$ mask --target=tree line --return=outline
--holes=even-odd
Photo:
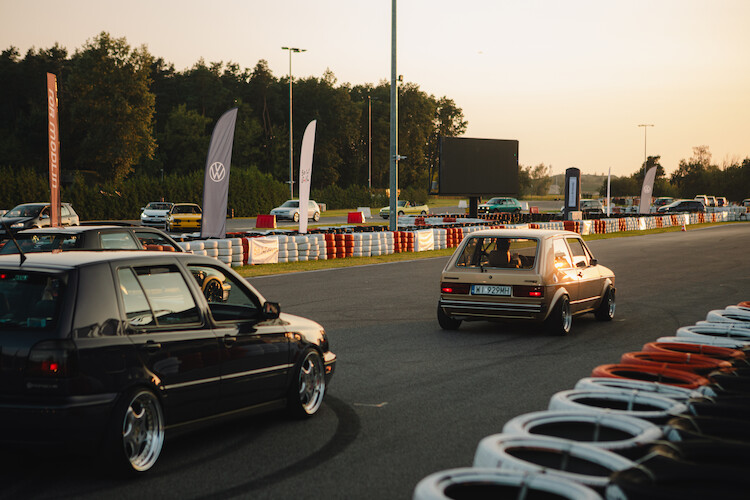
[[[652,166],[657,168],[653,191],[653,197],[692,198],[699,194],[725,196],[728,200],[737,202],[750,197],[750,156],[741,161],[737,159],[726,161],[720,166],[712,162],[712,155],[707,145],[693,147],[693,155],[688,159],[680,160],[678,169],[668,176],[660,162],[660,156],[649,156],[641,168],[630,176],[613,178],[610,187],[612,196],[639,196],[645,174]],[[600,189],[600,194],[605,195],[607,191],[606,179]]]
[[[88,183],[121,185],[128,177],[141,175],[159,179],[203,170],[211,132],[220,115],[232,107],[239,108],[232,159],[233,168],[254,168],[280,182],[289,180],[289,76],[275,77],[262,59],[251,70],[232,63],[197,61],[189,70],[177,71],[172,64],[150,54],[145,46],[130,48],[125,38],[114,38],[104,31],[70,54],[59,44],[47,49],[31,49],[22,57],[14,46],[0,53],[0,156],[1,165],[43,173],[47,168],[45,72],[57,75],[63,183],[73,170]],[[355,85],[339,82],[329,69],[322,76],[293,79],[293,136],[296,161],[306,124],[318,119],[312,188],[367,186],[370,175],[373,188],[389,187],[389,147],[390,85],[387,81]],[[427,191],[429,166],[436,165],[438,136],[461,136],[468,126],[462,111],[451,98],[429,95],[412,82],[399,85],[399,153],[408,159],[399,163],[399,186]]]

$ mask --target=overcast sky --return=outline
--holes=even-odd
[[[613,175],[630,175],[642,165],[645,145],[648,155],[659,155],[668,174],[692,154],[693,146],[708,145],[715,165],[750,158],[750,0],[401,0],[398,4],[398,73],[430,95],[452,97],[468,119],[467,137],[520,140],[519,161],[522,165],[550,164],[555,174],[573,166],[588,174],[605,173],[611,167]],[[320,77],[328,67],[341,83],[362,84],[391,79],[391,0],[266,0],[162,0],[115,2],[107,0],[0,0],[0,50],[16,46],[23,56],[30,47],[49,48],[57,42],[71,53],[103,31],[127,39],[131,47],[146,45],[151,53],[184,70],[199,60],[233,62],[251,69],[264,58],[277,78],[289,73],[289,55],[281,46],[300,47],[308,51],[292,56],[294,77]]]

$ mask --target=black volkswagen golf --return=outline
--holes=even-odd
[[[67,445],[99,452],[119,470],[127,472],[146,472],[157,462],[166,433],[223,417],[281,408],[303,418],[317,413],[336,364],[323,328],[317,322],[280,312],[279,304],[266,301],[250,284],[228,267],[214,259],[185,253],[143,252],[80,252],[0,255],[0,443],[22,445]]]

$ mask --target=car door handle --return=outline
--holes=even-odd
[[[576,275],[580,278],[584,277],[583,276],[583,273],[581,272],[580,272]]]
[[[223,336],[223,342],[225,347],[230,347],[237,341],[237,337],[228,335]]]
[[[148,340],[143,346],[146,350],[153,351],[159,350],[162,347],[160,343],[152,341],[153,340]]]

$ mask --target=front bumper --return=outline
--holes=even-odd
[[[333,352],[329,351],[324,353],[323,360],[325,369],[326,385],[328,385],[335,371],[337,356]]]

